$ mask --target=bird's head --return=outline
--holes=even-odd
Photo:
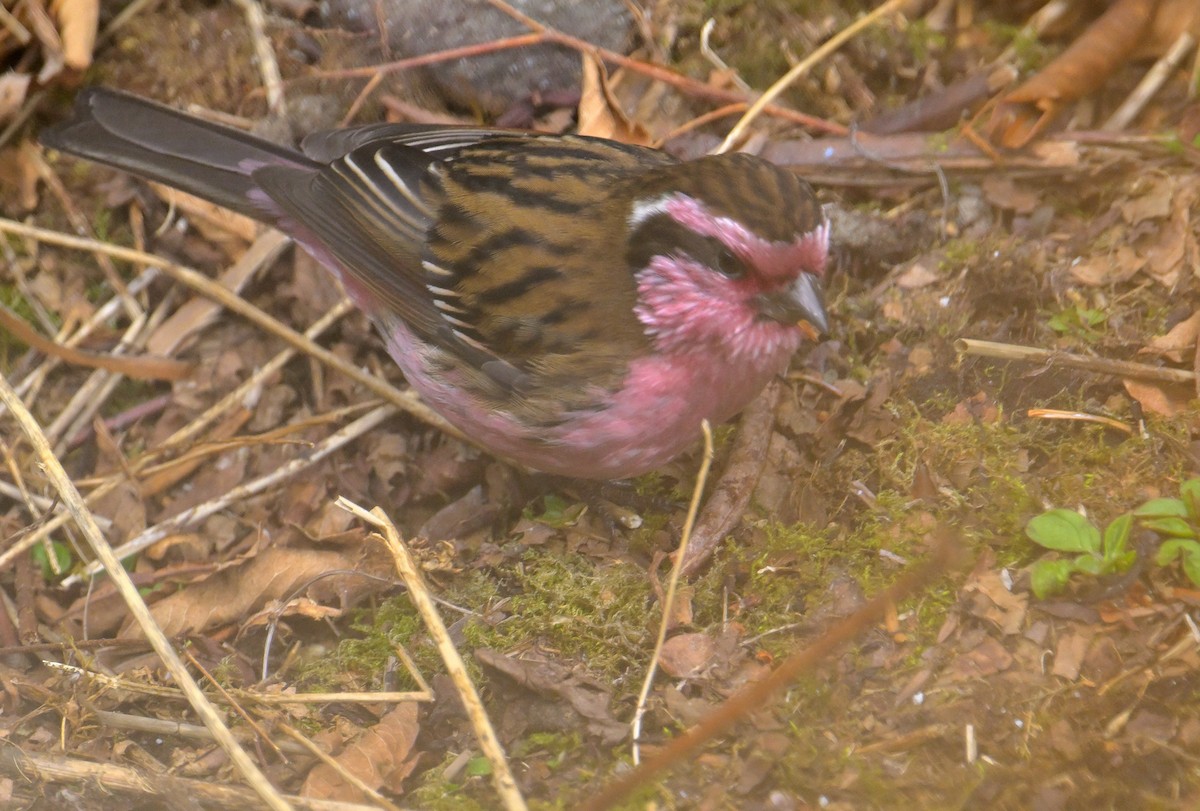
[[[663,168],[649,190],[633,201],[628,213],[629,242],[628,257],[638,285],[637,316],[660,352],[710,351],[719,347],[735,359],[752,360],[792,353],[805,338],[814,339],[829,327],[820,288],[829,250],[829,227],[810,188],[796,176],[765,161],[748,155],[723,155]]]

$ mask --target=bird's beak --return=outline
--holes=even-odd
[[[755,304],[764,317],[786,324],[798,325],[810,339],[815,339],[828,331],[828,318],[824,303],[819,277],[813,274],[802,272],[790,287],[775,292],[762,294],[756,297]]]

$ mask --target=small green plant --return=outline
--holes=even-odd
[[[1156,555],[1156,563],[1164,567],[1180,559],[1185,574],[1193,584],[1200,585],[1200,478],[1192,478],[1180,485],[1180,499],[1156,498],[1134,511],[1142,525],[1168,538],[1159,548]]]
[[[49,552],[46,545],[36,545],[29,551],[34,562],[40,568],[44,582],[57,582],[62,573],[70,572],[74,563],[74,557],[69,546],[63,543],[55,541],[49,544]],[[53,555],[54,561],[51,561],[50,555]]]
[[[1073,305],[1050,317],[1048,324],[1050,328],[1063,335],[1069,335],[1088,340],[1097,338],[1100,334],[1097,328],[1107,320],[1107,314],[1098,309]]]
[[[1063,591],[1073,574],[1097,576],[1115,574],[1128,570],[1136,558],[1136,551],[1130,548],[1129,540],[1135,525],[1168,538],[1158,549],[1154,562],[1161,566],[1170,565],[1177,560],[1181,561],[1184,573],[1195,585],[1200,585],[1200,478],[1193,478],[1180,485],[1180,498],[1156,498],[1115,519],[1101,532],[1089,519],[1072,510],[1055,509],[1034,517],[1026,526],[1026,535],[1041,547],[1073,556],[1035,563],[1031,571],[1031,588],[1038,599]]]
[[[1031,586],[1035,595],[1040,599],[1063,590],[1074,573],[1098,576],[1118,573],[1127,570],[1135,560],[1136,553],[1128,548],[1128,541],[1133,525],[1133,516],[1127,513],[1112,521],[1102,533],[1090,520],[1075,511],[1064,509],[1055,509],[1031,519],[1026,527],[1026,534],[1036,543],[1048,549],[1066,553],[1073,553],[1073,557],[1035,563],[1031,572]]]

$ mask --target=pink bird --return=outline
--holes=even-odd
[[[663,465],[696,441],[703,418],[718,424],[739,412],[783,369],[800,345],[828,328],[820,284],[828,256],[829,229],[809,186],[793,174],[755,157],[736,153],[681,162],[663,152],[584,136],[557,136],[488,129],[381,124],[311,135],[298,151],[122,93],[94,88],[80,93],[73,119],[43,134],[46,146],[168,184],[270,224],[288,234],[332,272],[376,326],[410,384],[432,408],[484,448],[538,470],[577,478],[608,479],[635,476]]]

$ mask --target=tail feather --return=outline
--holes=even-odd
[[[235,129],[203,121],[147,100],[103,88],[92,88],[79,93],[72,119],[41,134],[41,143],[54,149],[158,181],[252,217],[272,221],[276,218],[261,194],[252,194],[258,187],[251,174],[261,166],[289,166],[317,171],[321,166],[296,151]]]

